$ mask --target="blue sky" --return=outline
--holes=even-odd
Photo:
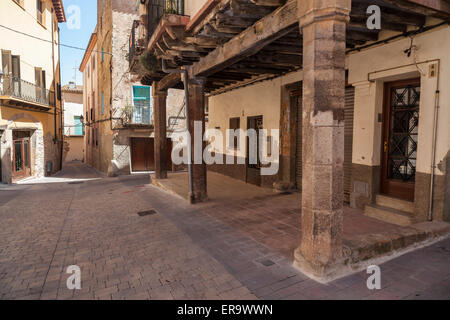
[[[97,1],[89,0],[63,0],[64,7],[66,11],[66,15],[68,22],[73,15],[75,11],[71,12],[71,6],[78,6],[80,9],[80,29],[73,28],[69,28],[70,23],[64,23],[60,24],[60,30],[61,44],[73,46],[82,48],[86,48],[91,35],[95,28],[97,20]],[[62,85],[66,85],[69,81],[73,81],[75,76],[75,66],[77,69],[77,73],[76,80],[77,84],[82,84],[82,75],[78,70],[81,62],[84,55],[84,51],[68,48],[61,46],[61,63]]]

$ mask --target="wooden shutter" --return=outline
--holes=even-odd
[[[21,75],[20,68],[20,56],[11,56],[12,76],[15,78],[20,79]]]
[[[240,129],[240,118],[238,117],[234,118],[230,118],[229,125],[229,129],[234,131]],[[238,135],[234,135],[231,133],[230,132],[229,143],[231,143],[231,138],[233,135],[234,143],[234,149],[238,149],[240,147],[239,143],[240,143],[239,139],[240,140]],[[231,145],[228,146],[231,147]]]
[[[35,68],[35,83],[36,87],[40,87],[41,86],[41,82],[39,81],[41,81],[40,70],[39,68]]]
[[[350,199],[351,185],[352,161],[353,135],[354,111],[354,101],[355,91],[353,86],[347,86],[345,92],[345,114],[344,147],[344,198],[348,203]]]
[[[295,173],[297,189],[301,191],[302,189],[302,174],[303,170],[302,163],[302,156],[303,152],[302,148],[303,120],[302,115],[303,117],[302,102],[302,90],[298,90],[291,93],[291,103],[297,108],[296,113],[296,126],[297,130],[296,135],[296,154]]]
[[[11,74],[12,72],[12,66],[11,55],[11,51],[3,50],[2,51],[2,69],[4,74],[7,75]]]

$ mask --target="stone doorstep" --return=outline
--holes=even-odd
[[[365,234],[357,235],[350,239],[343,239],[343,260],[333,265],[324,267],[323,270],[316,270],[307,263],[297,251],[295,255],[294,267],[310,278],[320,283],[325,284],[338,279],[364,270],[371,265],[379,265],[409,252],[435,243],[450,235],[450,223],[438,221],[420,223],[408,226],[395,231],[372,234]]]
[[[354,269],[360,269],[368,264],[368,262],[376,262],[376,260],[386,261],[397,257],[415,249],[429,245],[449,235],[450,235],[450,223],[438,221],[424,222],[408,226],[392,232],[386,232],[374,234],[363,235],[358,235],[351,239],[344,239],[344,264]]]

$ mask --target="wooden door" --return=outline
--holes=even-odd
[[[131,152],[132,172],[147,172],[155,170],[154,157],[154,138],[131,138]]]
[[[25,178],[31,176],[30,149],[30,138],[25,138],[23,139],[13,140],[13,180],[17,180]]]
[[[290,96],[291,110],[295,110],[296,125],[295,132],[295,160],[296,158],[295,165],[295,179],[296,187],[300,192],[302,189],[302,146],[303,126],[302,103],[302,90],[295,90],[290,92]]]
[[[381,193],[410,201],[414,201],[414,194],[419,124],[420,84],[420,78],[409,80],[386,83],[385,88],[385,95],[383,125],[382,156],[381,181]]]
[[[256,130],[257,136],[256,141],[252,142],[248,136],[247,138],[247,175],[246,182],[260,186],[261,186],[261,156],[260,143],[259,130],[263,130],[263,116],[258,116],[254,117],[248,117],[247,122],[247,130],[253,129]],[[249,158],[250,160],[250,152],[254,152],[257,157],[257,163],[250,163]],[[250,145],[250,143],[257,143],[255,145]]]

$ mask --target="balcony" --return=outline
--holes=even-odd
[[[140,10],[140,20],[135,20],[132,25],[129,44],[129,60],[130,70],[134,75],[143,76],[148,72],[147,63],[143,64],[141,58],[147,49],[149,42],[153,39],[154,35],[160,33],[161,25],[166,20],[168,20],[170,25],[176,26],[179,25],[185,25],[189,18],[184,16],[184,0],[148,0],[146,5],[141,5]],[[179,19],[183,19],[183,23],[179,23],[176,17]],[[144,56],[144,60],[148,60]]]
[[[0,75],[0,99],[4,105],[12,107],[20,107],[26,109],[31,109],[39,111],[47,111],[56,106],[55,105],[54,92],[41,87],[39,87],[34,84],[18,78],[7,75]]]
[[[151,118],[151,107],[149,101],[142,101],[140,102],[135,102],[135,105],[125,107],[123,123],[124,127],[136,127],[149,128],[153,128],[153,122]]]

